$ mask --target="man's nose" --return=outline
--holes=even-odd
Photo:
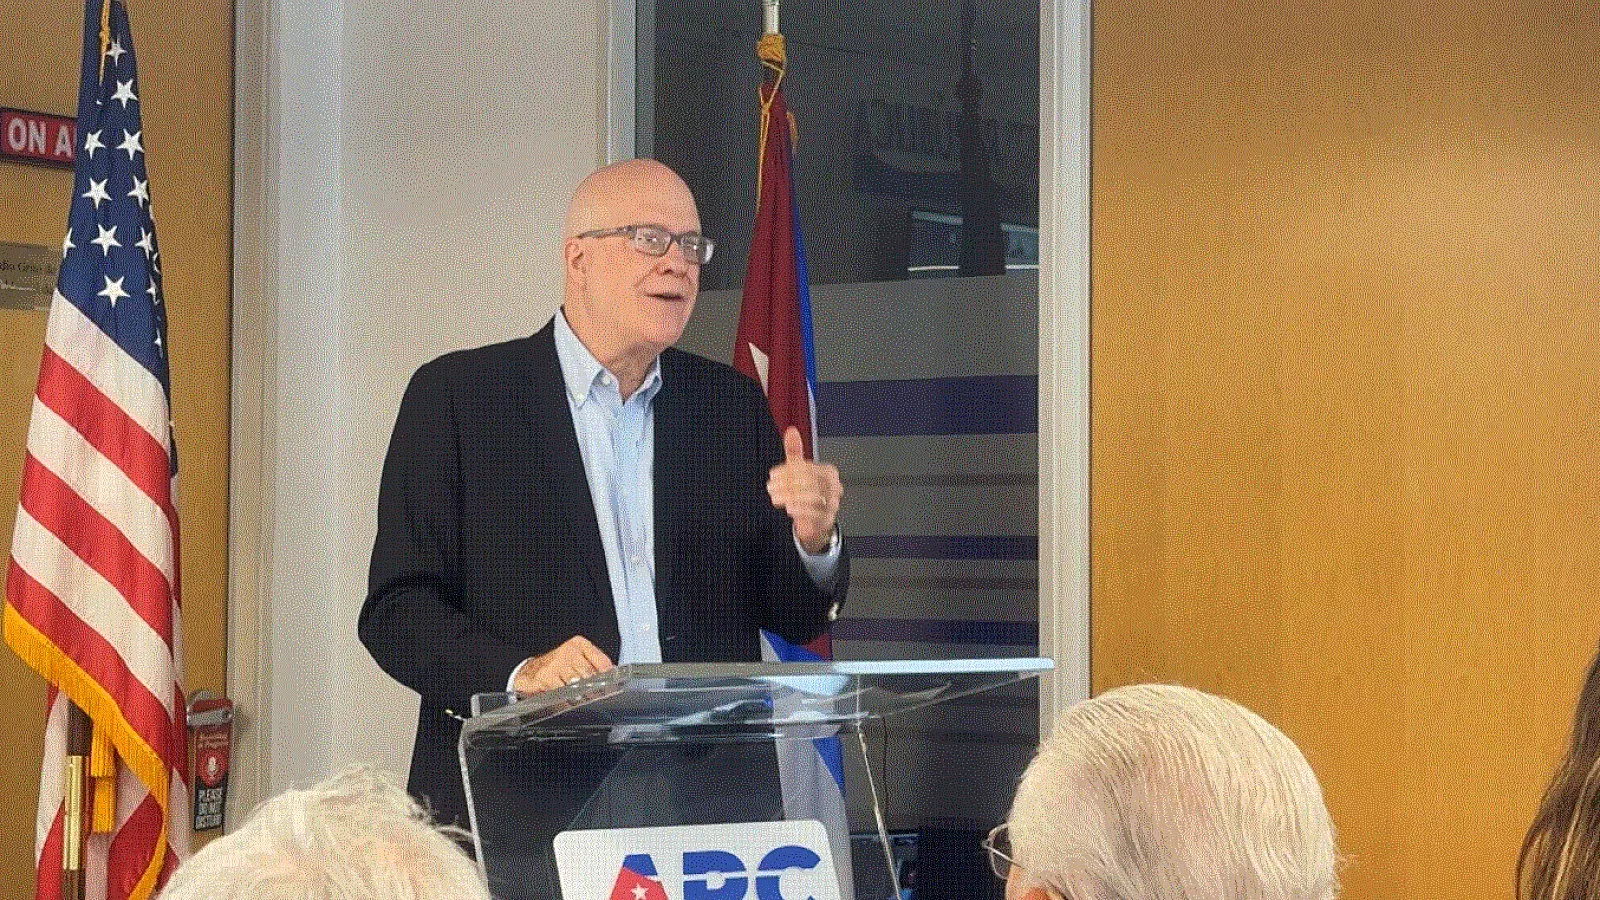
[[[676,272],[685,274],[693,263],[689,260],[687,251],[682,247],[681,243],[674,241],[665,254],[658,258],[657,268],[664,272]]]

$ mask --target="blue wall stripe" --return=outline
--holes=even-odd
[[[1037,380],[1035,376],[995,375],[966,377],[824,382],[818,385],[817,405],[819,434],[826,437],[987,434],[1023,434],[1037,432]]]
[[[845,618],[835,622],[831,629],[834,640],[851,641],[874,641],[937,644],[959,644],[1038,647],[1038,622],[883,618]]]
[[[852,557],[862,559],[1013,560],[1038,560],[1038,538],[1031,535],[847,535],[846,543]]]

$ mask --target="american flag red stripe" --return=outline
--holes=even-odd
[[[145,849],[161,842],[165,824],[165,809],[154,797],[148,795],[137,804],[134,812],[115,831],[108,848],[106,870],[107,894],[113,900],[133,896],[139,882],[146,874]],[[168,867],[163,855],[162,870]]]
[[[41,858],[59,859],[61,855],[63,836],[63,817],[59,811],[51,818],[46,837],[40,849]],[[36,879],[35,900],[57,900],[61,895],[60,877],[51,877],[49,873],[41,870]]]
[[[143,493],[129,477],[119,460],[103,456],[86,441],[83,435],[44,404],[36,402],[30,424],[27,452],[46,466],[123,531],[128,540],[155,565],[165,570],[173,565],[172,533],[162,506]]]
[[[170,594],[171,587],[164,572],[143,555],[112,522],[30,454],[25,460],[23,478],[38,487],[21,498],[21,504],[38,524],[56,535],[65,546],[97,572],[122,595],[132,609],[161,637],[170,633],[170,604],[158,602]]]
[[[115,326],[117,319],[108,324],[91,317],[88,310],[70,302],[59,305],[61,316],[52,316],[47,325],[47,341],[53,350],[107,397],[116,397],[116,402],[128,419],[151,436],[166,451],[171,447],[165,386],[161,377],[146,367],[147,360],[138,359],[130,354],[127,345],[118,342],[118,337],[104,329]]]
[[[14,567],[8,574],[8,603],[31,622],[46,621],[52,632],[65,637],[59,648],[72,659],[82,661],[84,674],[108,696],[116,696],[118,711],[128,723],[128,728],[150,748],[149,753],[169,742],[169,735],[163,730],[171,716],[164,701],[145,686],[137,675],[124,663],[117,647],[102,634],[86,623],[70,608],[21,569]]]
[[[161,507],[168,517],[173,531],[177,531],[177,514],[172,505],[170,491],[170,453],[130,417],[125,411],[47,345],[43,352],[37,398],[78,431],[86,441],[108,459],[114,459],[134,484]]]
[[[187,850],[190,829],[181,655],[176,457],[171,436],[165,309],[145,165],[132,39],[121,0],[87,0],[84,25],[84,50],[73,205],[43,351],[6,581],[4,619],[5,641],[50,683],[36,838],[36,899],[57,900],[61,891],[65,736],[68,701],[82,709],[116,752],[115,807],[108,812],[112,831],[86,839],[84,879],[90,900],[150,900]],[[107,19],[107,42],[100,43],[102,12]]]

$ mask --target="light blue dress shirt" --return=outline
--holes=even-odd
[[[654,424],[652,401],[661,386],[660,359],[653,363],[642,384],[625,402],[621,397],[617,378],[602,366],[571,330],[563,312],[557,312],[555,327],[556,347],[604,551],[621,637],[621,647],[617,664],[662,662],[654,584],[653,472]]]
[[[640,388],[623,402],[616,377],[601,365],[573,332],[562,311],[557,313],[555,324],[556,349],[603,546],[621,638],[618,664],[662,662],[654,581],[653,459],[654,455],[653,399],[662,384],[659,359],[653,364]],[[815,584],[828,589],[837,573],[841,542],[835,540],[823,554],[810,554],[796,542],[803,565]],[[516,670],[508,681],[508,692],[515,680]]]

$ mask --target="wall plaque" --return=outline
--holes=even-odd
[[[59,248],[42,246],[0,242],[0,308],[45,310],[49,308],[56,284],[60,261]]]

